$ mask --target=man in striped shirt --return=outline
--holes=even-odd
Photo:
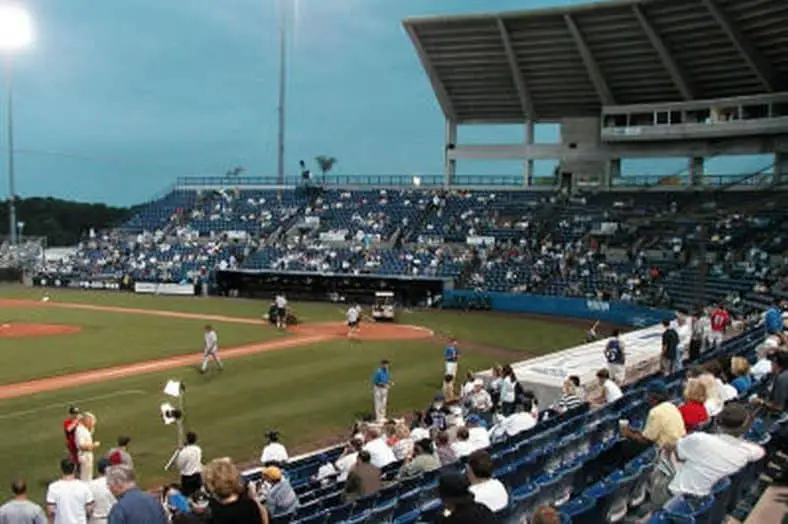
[[[559,414],[583,405],[585,401],[578,394],[580,391],[580,380],[578,376],[572,375],[565,380],[563,384],[563,393],[558,403],[556,404],[555,409]]]

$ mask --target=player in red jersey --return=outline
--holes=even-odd
[[[71,460],[75,465],[79,465],[78,458],[78,451],[75,438],[75,432],[80,420],[80,410],[73,406],[69,408],[69,417],[63,423],[63,427],[67,451]]]
[[[724,305],[725,304],[720,304],[712,313],[710,317],[711,331],[710,340],[711,338],[711,344],[716,348],[720,346],[724,338],[724,335],[726,330],[730,324],[731,318]]]

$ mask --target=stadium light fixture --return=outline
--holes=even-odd
[[[32,44],[33,38],[33,27],[32,20],[29,13],[23,8],[19,6],[8,4],[0,5],[0,51],[4,52],[15,51],[28,47]]]
[[[9,229],[10,243],[13,245],[17,243],[17,226],[15,196],[15,186],[13,118],[13,64],[12,57],[13,53],[31,45],[33,40],[33,26],[31,17],[27,11],[21,7],[11,4],[1,4],[0,9],[0,53],[5,54],[7,86],[6,124],[7,132],[7,163],[8,185]]]

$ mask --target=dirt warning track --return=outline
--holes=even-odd
[[[202,354],[194,353],[141,362],[10,384],[0,386],[0,400],[16,398],[39,393],[74,387],[199,364],[202,359]],[[342,322],[320,322],[301,324],[291,327],[284,339],[277,340],[225,349],[221,350],[221,358],[225,360],[334,340],[345,337],[348,331]],[[26,307],[75,309],[179,318],[233,323],[257,324],[264,328],[266,323],[257,319],[187,313],[71,303],[40,302],[29,300],[1,299],[0,307]],[[425,328],[415,326],[391,324],[364,324],[359,332],[353,338],[357,340],[375,340],[424,339],[433,337],[433,332]]]

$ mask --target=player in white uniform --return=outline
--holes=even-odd
[[[352,337],[358,330],[359,323],[362,310],[359,305],[353,305],[348,308],[346,313],[346,317],[348,328],[348,337]]]
[[[208,364],[210,359],[213,359],[217,365],[219,370],[223,370],[223,365],[218,354],[219,349],[218,344],[218,336],[214,328],[210,325],[206,325],[204,337],[205,343],[203,358],[200,370],[204,374],[207,370]]]
[[[277,309],[277,327],[282,329],[287,327],[287,301],[284,295],[280,293],[275,297],[275,301]]]

